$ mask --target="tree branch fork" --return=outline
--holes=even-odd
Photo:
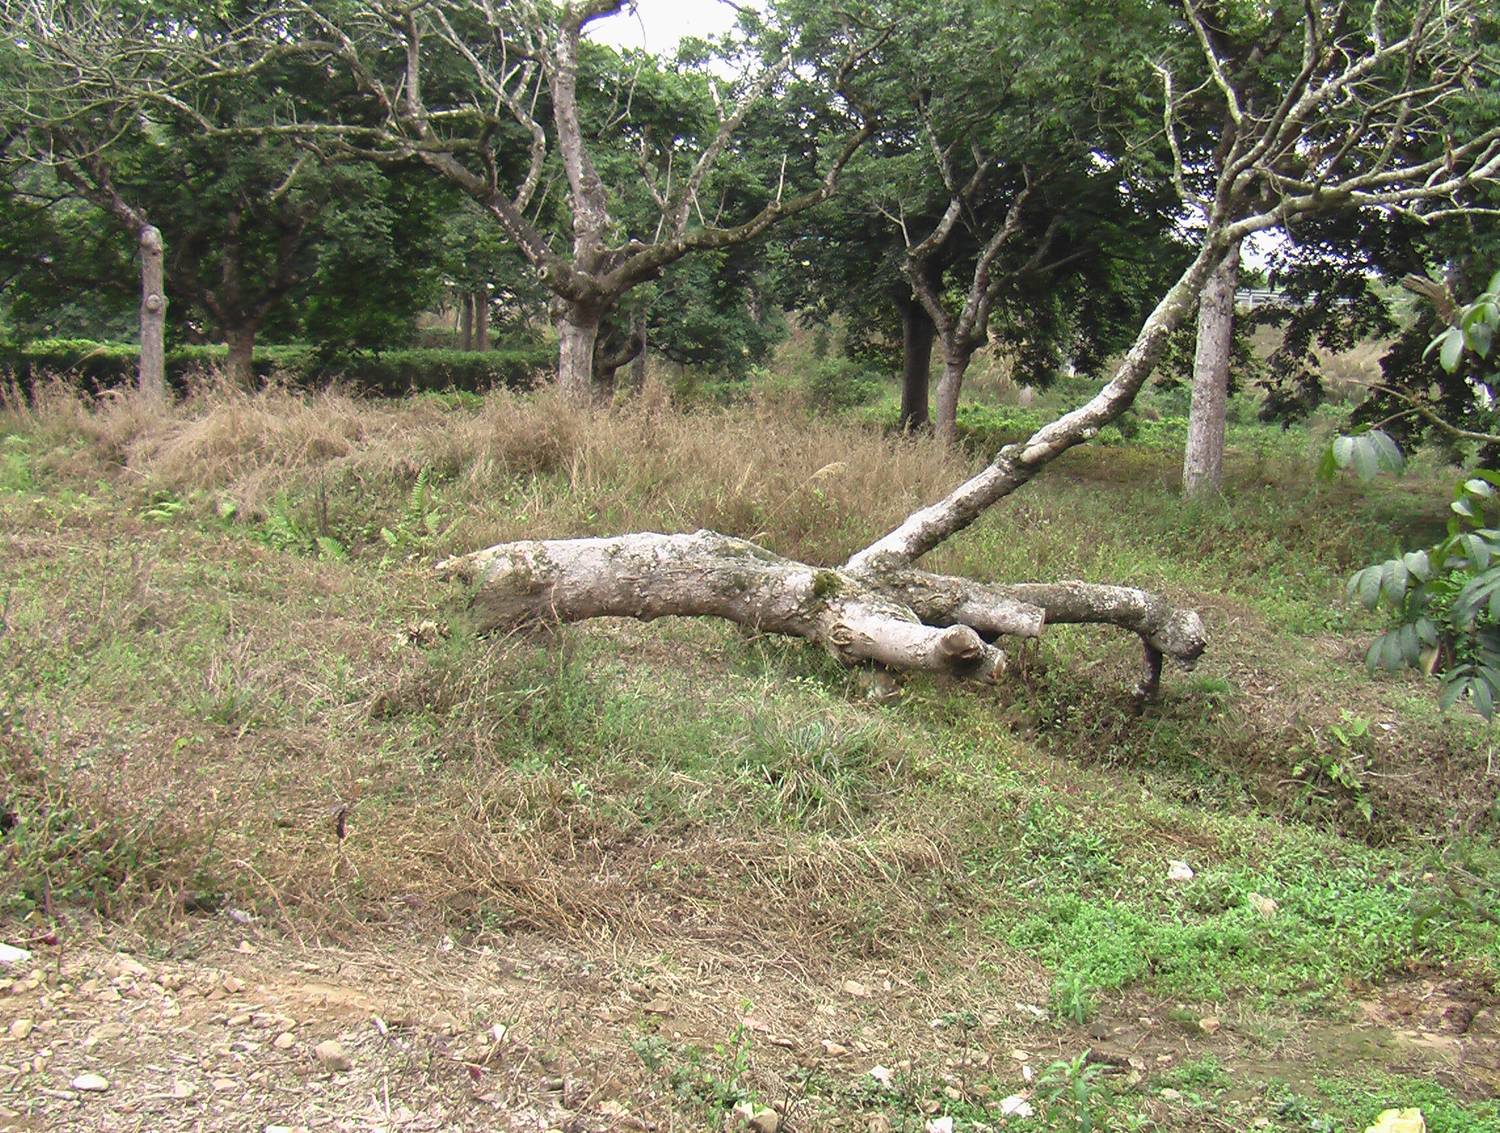
[[[749,541],[710,531],[687,534],[637,533],[611,537],[509,542],[439,563],[438,575],[469,585],[474,623],[481,632],[505,631],[613,616],[648,621],[667,616],[717,617],[757,632],[789,635],[817,643],[844,665],[872,665],[895,671],[926,671],[985,682],[999,681],[1006,668],[1005,638],[1036,639],[1052,623],[1096,623],[1116,626],[1139,635],[1144,651],[1143,675],[1136,692],[1141,699],[1157,693],[1164,656],[1191,667],[1206,647],[1203,624],[1196,612],[1176,608],[1159,595],[1135,588],[1071,582],[994,585],[902,567],[820,567],[785,558]]]

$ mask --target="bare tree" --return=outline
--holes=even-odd
[[[843,135],[820,161],[815,140],[790,166],[819,166],[809,185],[793,193],[785,180],[743,216],[725,216],[723,201],[710,199],[711,180],[749,114],[763,108],[796,64],[808,69],[814,62],[785,45],[767,63],[757,54],[737,82],[704,75],[715,112],[714,127],[702,135],[631,139],[638,150],[637,179],[654,202],[654,221],[628,232],[594,152],[600,141],[587,130],[579,96],[581,42],[590,24],[628,8],[630,0],[571,0],[554,8],[532,0],[362,0],[340,7],[290,0],[264,11],[252,34],[239,37],[239,61],[222,52],[202,67],[205,76],[295,56],[345,76],[364,100],[353,122],[309,121],[289,106],[280,121],[255,132],[290,134],[384,160],[419,160],[463,190],[501,227],[552,293],[551,313],[559,336],[559,384],[577,399],[589,398],[601,323],[624,295],[685,255],[754,240],[780,221],[828,199],[843,168],[874,128],[849,84],[855,72],[888,31],[848,27],[826,86],[833,100],[825,115],[845,122]],[[556,164],[561,165],[571,246],[562,249],[542,220]],[[165,88],[151,93],[191,115],[191,99]],[[629,121],[629,89],[609,127],[618,136]]]
[[[109,145],[133,127],[127,103],[99,97],[100,90],[140,83],[146,72],[142,58],[122,50],[121,45],[139,37],[139,23],[122,13],[83,4],[64,5],[51,0],[0,0],[0,28],[8,42],[1,69],[0,98],[7,102],[10,119],[7,158],[25,167],[50,169],[72,192],[101,209],[137,243],[141,276],[139,389],[153,399],[165,398],[165,329],[167,302],[164,281],[163,237],[142,206],[117,187],[107,155]]]
[[[1150,375],[1171,334],[1192,315],[1203,287],[1231,249],[1250,235],[1329,208],[1373,208],[1432,218],[1466,207],[1466,192],[1500,174],[1500,125],[1428,151],[1421,145],[1442,131],[1441,110],[1494,61],[1473,34],[1485,11],[1479,2],[1431,0],[1398,14],[1384,4],[1304,4],[1299,67],[1264,103],[1242,97],[1210,44],[1194,0],[1183,0],[1186,29],[1199,38],[1213,85],[1234,128],[1221,163],[1211,171],[1191,169],[1180,159],[1180,77],[1163,63],[1163,132],[1175,156],[1178,188],[1201,209],[1196,255],[1152,310],[1108,381],[1095,396],[1002,452],[979,473],[833,569],[789,561],[751,543],[709,532],[503,544],[443,563],[439,570],[472,583],[477,619],[488,627],[612,616],[708,615],[817,642],[842,661],[994,679],[1003,670],[1004,654],[994,643],[1003,636],[1037,636],[1048,622],[1104,622],[1138,633],[1146,650],[1142,694],[1156,690],[1164,655],[1191,663],[1206,646],[1200,618],[1142,590],[1075,583],[1000,586],[921,572],[916,562],[1124,411]]]

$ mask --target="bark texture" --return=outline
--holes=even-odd
[[[142,290],[140,313],[140,345],[138,383],[141,393],[154,400],[164,400],[166,395],[165,356],[165,324],[167,303],[164,285],[164,249],[161,233],[156,227],[147,225],[139,232]]]
[[[231,383],[241,390],[253,390],[256,386],[253,359],[253,351],[259,328],[254,324],[234,325],[226,329],[227,354],[226,359],[226,372]]]
[[[919,302],[909,301],[901,306],[903,326],[903,360],[902,393],[899,426],[904,431],[913,431],[924,428],[930,424],[930,382],[931,360],[936,328],[930,316]]]
[[[1183,492],[1190,497],[1221,492],[1230,360],[1234,326],[1234,300],[1239,276],[1240,244],[1234,243],[1209,278],[1200,299],[1188,435],[1184,452]]]
[[[595,351],[599,330],[599,316],[597,312],[581,304],[568,304],[563,306],[556,322],[559,339],[559,386],[563,393],[581,404],[592,399]]]
[[[473,607],[479,629],[488,630],[615,616],[650,620],[664,616],[715,616],[762,632],[775,632],[816,641],[845,663],[873,662],[900,670],[919,669],[994,679],[1004,668],[1004,655],[972,628],[960,624],[938,627],[923,624],[912,611],[865,580],[843,572],[812,567],[776,555],[752,543],[713,532],[701,531],[685,535],[643,533],[607,538],[520,542],[500,545],[440,564],[438,572],[467,581],[475,587]]]

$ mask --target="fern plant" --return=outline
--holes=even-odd
[[[383,562],[429,553],[457,522],[445,524],[445,516],[438,508],[434,499],[433,476],[430,468],[424,467],[418,474],[407,496],[403,512],[393,527],[382,526],[379,535],[389,550]]]

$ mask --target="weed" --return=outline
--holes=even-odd
[[[1084,1051],[1072,1059],[1055,1061],[1046,1068],[1037,1080],[1036,1093],[1044,1108],[1044,1116],[1052,1127],[1072,1133],[1093,1133],[1102,1128],[1111,1107],[1110,1093],[1102,1081],[1103,1065],[1089,1061],[1089,1051]]]
[[[1093,1007],[1090,989],[1083,976],[1077,973],[1068,973],[1059,977],[1052,985],[1052,1003],[1054,1014],[1058,1018],[1081,1026],[1087,1022],[1091,1015]]]

